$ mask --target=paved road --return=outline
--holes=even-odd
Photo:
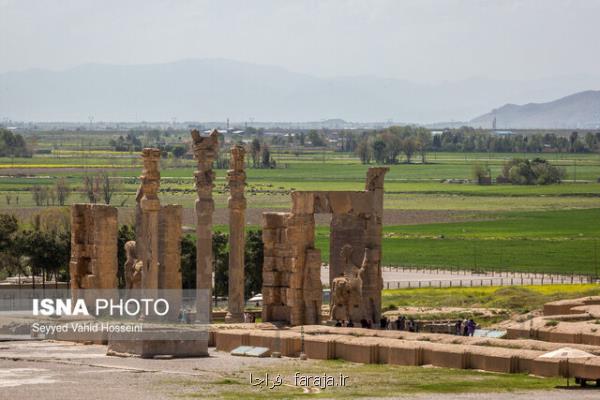
[[[571,282],[571,276],[564,275],[507,273],[473,273],[469,271],[456,271],[404,269],[391,267],[384,267],[383,272],[384,288],[391,289],[413,287],[428,287],[501,286],[524,285],[534,285],[558,283],[588,283],[585,277],[574,276]],[[323,284],[329,284],[329,268],[326,266],[321,269],[321,279]]]

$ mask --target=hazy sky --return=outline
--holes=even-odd
[[[265,1],[180,1],[38,0],[0,0],[0,72],[30,68],[61,69],[89,62],[128,64],[168,62],[189,58],[224,58],[263,64],[279,65],[291,70],[321,76],[369,74],[418,81],[458,80],[476,76],[500,79],[529,79],[572,74],[597,74],[600,69],[600,0],[462,1],[456,0],[376,1],[281,0]]]

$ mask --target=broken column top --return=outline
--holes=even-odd
[[[374,167],[368,169],[367,173],[365,190],[370,191],[379,189],[383,189],[384,185],[384,179],[385,175],[390,169],[386,167]]]
[[[142,152],[143,164],[143,169],[141,177],[140,175],[141,182],[141,186],[138,191],[137,200],[141,200],[142,197],[149,198],[156,198],[160,183],[160,172],[159,168],[160,150],[156,148],[144,148]]]
[[[244,171],[244,162],[245,150],[242,145],[236,144],[231,149],[231,164],[230,166],[232,170],[239,171]]]
[[[199,131],[195,129],[191,131],[193,143],[193,150],[197,159],[201,153],[210,152],[212,153],[209,155],[204,153],[204,157],[210,157],[214,158],[214,153],[218,148],[218,132],[215,128],[208,136],[201,136]]]

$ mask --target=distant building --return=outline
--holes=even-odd
[[[499,136],[510,136],[516,134],[512,131],[508,130],[494,130],[493,133],[494,135]]]

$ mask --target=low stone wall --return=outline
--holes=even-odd
[[[538,339],[534,334],[528,339],[524,339],[528,335],[515,336],[509,338],[517,340],[512,340],[478,337],[459,336],[444,334],[422,333],[416,333],[405,331],[368,329],[356,328],[340,328],[314,325],[316,326],[304,326],[303,329],[306,335],[336,335],[340,334],[345,335],[398,339],[409,341],[427,342],[436,343],[458,345],[472,345],[484,347],[532,350],[547,352],[555,350],[564,347],[564,343],[555,340],[541,341],[546,339],[542,334],[543,339]],[[585,338],[586,334],[582,334],[581,342],[569,346],[580,349],[593,354],[600,355],[600,349],[596,343],[585,344],[585,341],[593,341],[595,337],[591,338]],[[299,328],[293,328],[290,330],[299,332]],[[550,336],[551,339],[557,339],[553,336]],[[597,336],[599,340],[600,345],[600,336]]]
[[[581,306],[600,305],[600,296],[591,296],[587,297],[575,299],[570,299],[562,300],[551,302],[544,304],[543,312],[545,316],[557,315],[578,314],[582,311],[574,309]]]
[[[282,355],[294,357],[299,355],[304,345],[304,352],[308,358],[325,360],[335,358],[358,363],[374,363],[398,365],[431,365],[449,368],[474,369],[505,373],[529,373],[540,376],[567,376],[567,361],[539,358],[543,353],[561,347],[555,343],[546,343],[527,340],[512,341],[499,339],[465,338],[457,337],[457,343],[427,341],[431,335],[409,334],[405,332],[380,331],[352,328],[331,328],[319,326],[305,326],[302,333],[296,328],[278,331],[274,330],[248,329],[235,328],[223,329],[213,326],[214,339],[217,350],[230,351],[238,346],[247,345],[266,347],[274,351],[280,351]],[[569,361],[569,375],[593,379],[600,378],[600,360],[591,359]]]
[[[598,352],[598,348],[594,346],[600,346],[600,335],[597,334],[573,331],[568,330],[569,327],[559,327],[547,326],[549,327],[527,328],[520,328],[516,327],[508,328],[506,338],[509,339],[531,339],[558,344],[560,344],[563,348],[565,343],[571,344],[585,345],[590,347],[589,352],[596,353]]]

